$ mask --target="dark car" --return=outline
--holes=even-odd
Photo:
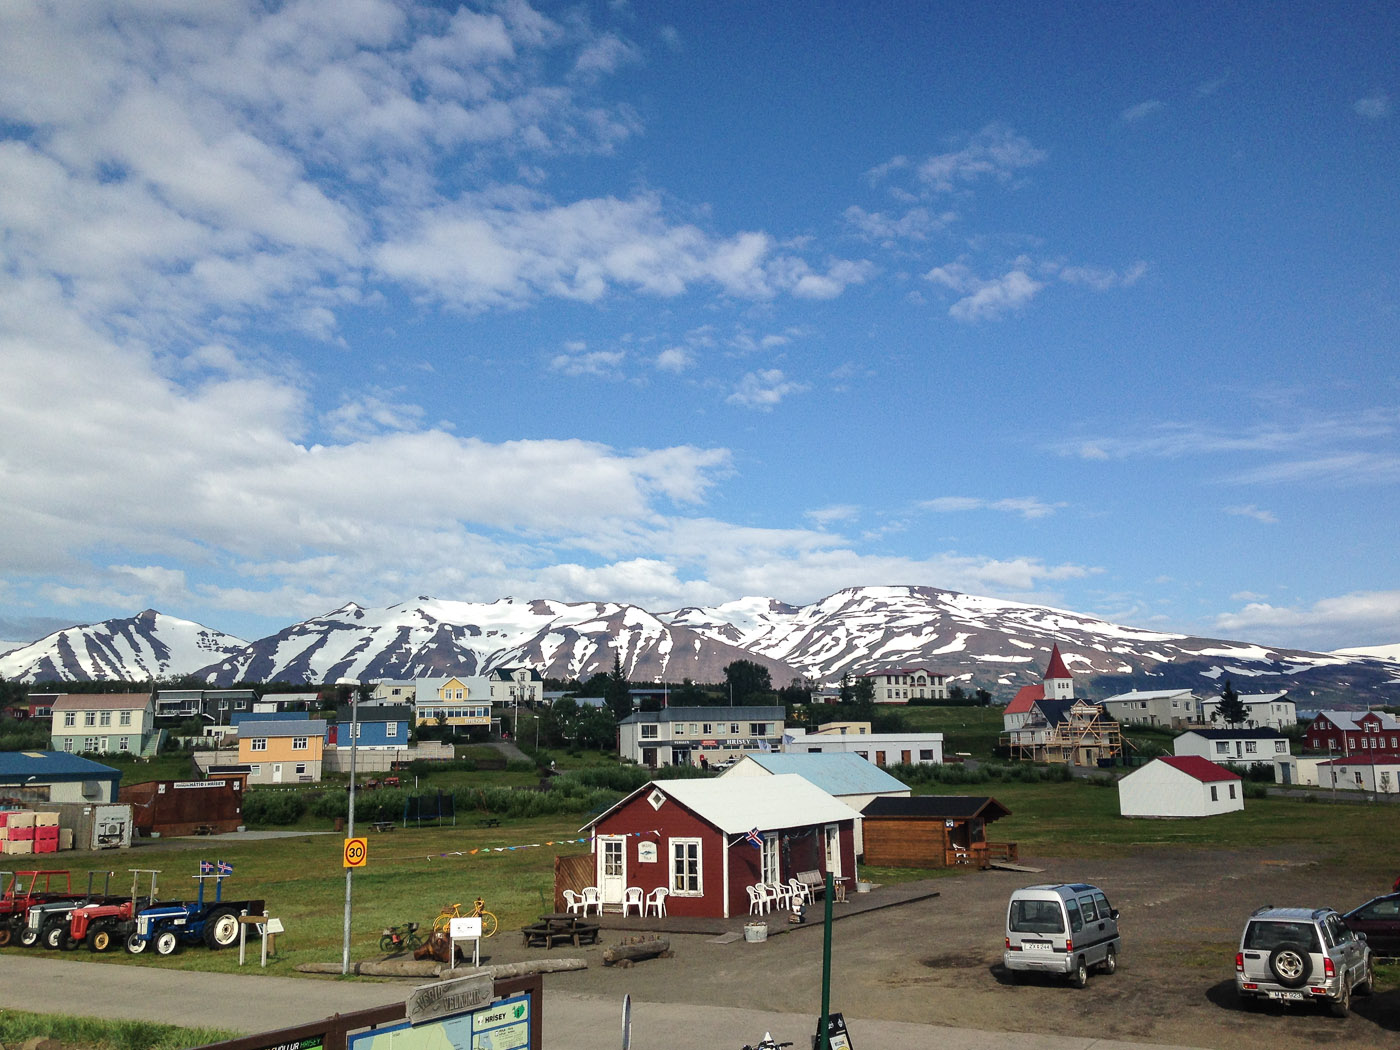
[[[1400,955],[1400,893],[1392,893],[1375,898],[1342,915],[1343,920],[1350,930],[1365,934],[1373,953],[1380,956],[1395,957]]]

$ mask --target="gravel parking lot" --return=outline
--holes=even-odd
[[[1271,1050],[1295,1050],[1322,1045],[1394,1048],[1400,1029],[1400,981],[1383,977],[1378,993],[1355,999],[1353,1016],[1335,1020],[1319,1008],[1241,1007],[1233,991],[1233,955],[1247,914],[1262,904],[1350,907],[1388,889],[1305,853],[1152,850],[1117,859],[1086,861],[1029,858],[1044,873],[966,872],[937,882],[940,897],[839,920],[834,926],[832,1008],[852,1018],[864,1017],[1010,1032],[1029,1032],[1217,1048],[1270,1046]],[[547,989],[666,1002],[703,1004],[815,1014],[820,1004],[822,937],[816,928],[794,931],[757,943],[723,943],[698,935],[673,936],[674,958],[645,961],[629,969],[604,968],[597,948],[584,951],[589,969],[547,977]],[[1102,886],[1121,913],[1124,949],[1117,975],[1094,975],[1085,991],[1049,981],[1012,985],[1000,967],[1004,908],[1011,889],[1032,883],[1083,880]],[[492,946],[495,961],[506,961],[507,945]]]

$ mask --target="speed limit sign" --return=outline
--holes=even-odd
[[[348,838],[344,840],[343,857],[343,866],[347,868],[357,868],[365,866],[367,859],[367,841],[362,838]]]

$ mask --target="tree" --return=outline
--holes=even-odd
[[[1239,725],[1245,722],[1248,716],[1248,712],[1246,706],[1227,678],[1221,694],[1217,713],[1220,720],[1228,725]]]
[[[993,698],[991,693],[984,688],[979,687],[975,691],[975,697],[977,705],[986,707],[991,706]]]
[[[852,691],[852,702],[858,706],[865,707],[873,705],[875,700],[875,688],[873,680],[868,677],[860,677],[855,681]]]
[[[632,699],[630,693],[630,684],[622,668],[620,654],[615,652],[614,670],[607,676],[604,696],[615,721],[626,717],[632,713]]]
[[[738,706],[749,702],[759,694],[772,692],[771,676],[768,669],[752,661],[744,660],[736,660],[724,668],[725,681],[732,704]]]

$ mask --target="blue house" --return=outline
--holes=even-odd
[[[413,719],[413,709],[407,705],[359,705],[356,719],[357,727],[356,749],[405,750],[410,747],[409,728]],[[337,708],[336,721],[330,728],[327,742],[347,749],[351,742],[351,710],[348,705]]]

